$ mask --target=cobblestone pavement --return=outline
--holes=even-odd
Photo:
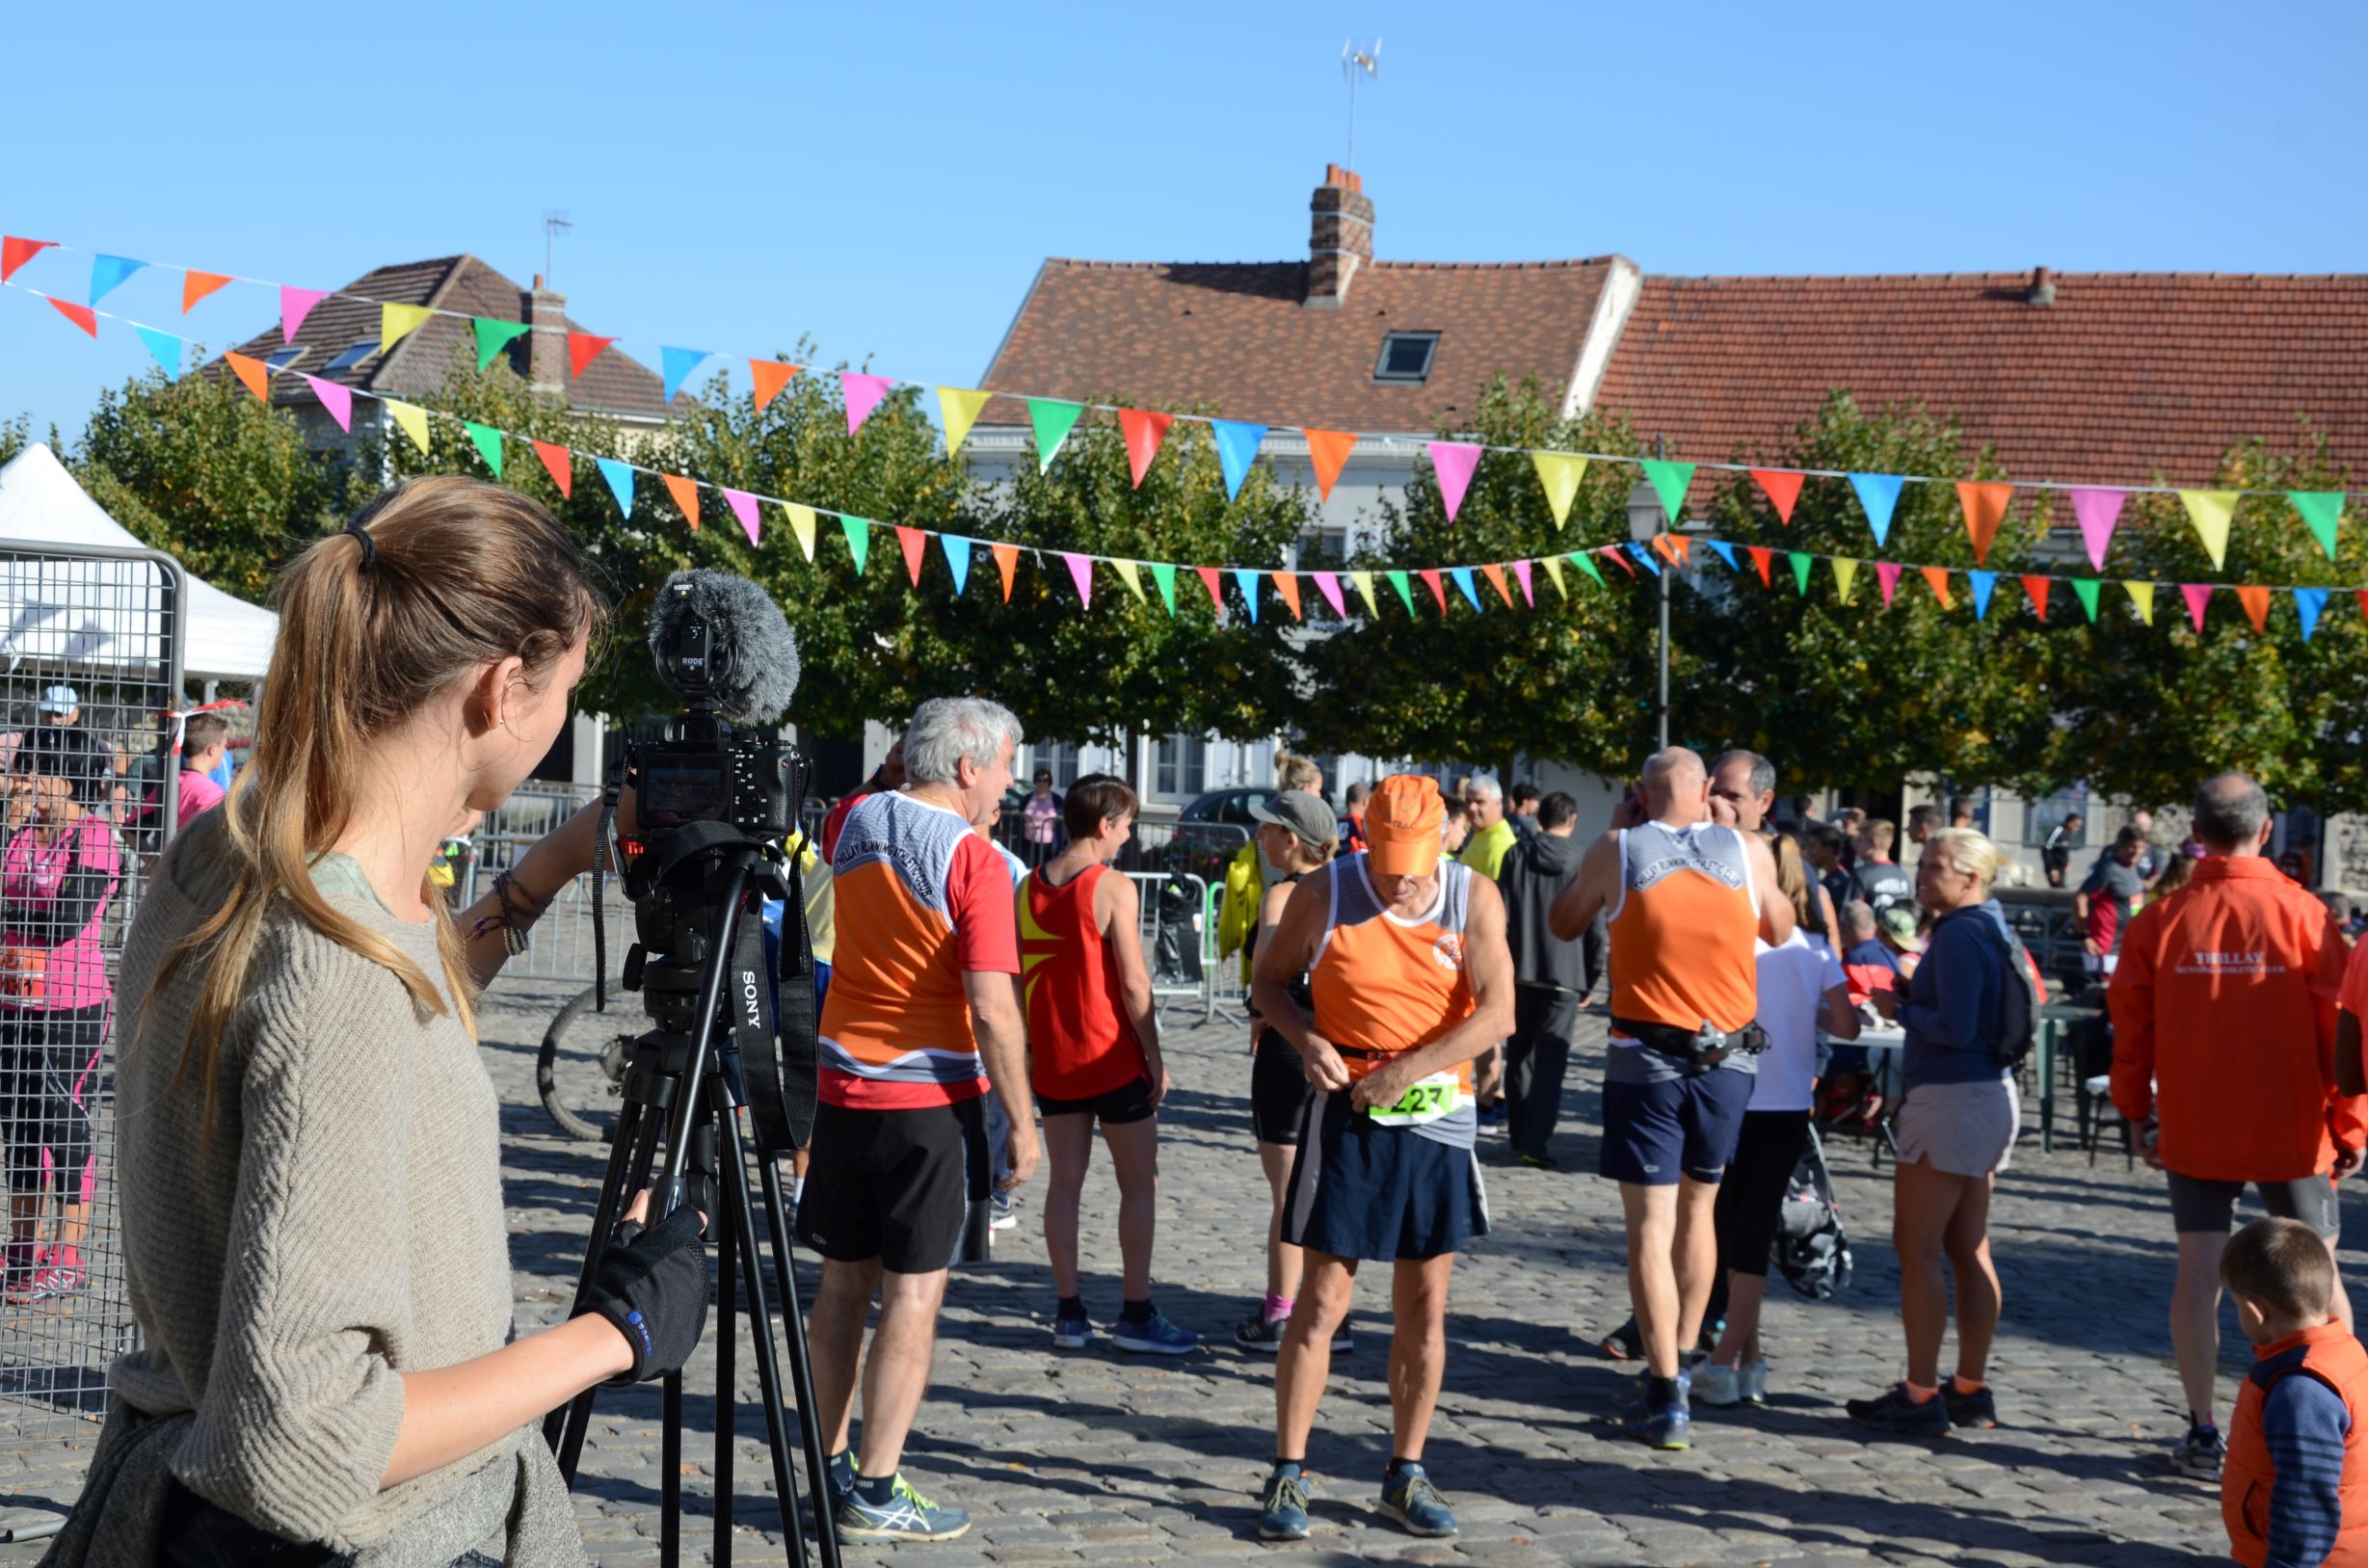
[[[1450,1311],[1451,1361],[1427,1459],[1464,1523],[1456,1542],[1416,1542],[1374,1515],[1376,1481],[1389,1453],[1385,1275],[1372,1276],[1356,1316],[1357,1352],[1338,1361],[1309,1462],[1318,1483],[1313,1541],[1273,1547],[1254,1539],[1255,1493],[1271,1450],[1271,1363],[1221,1346],[1175,1362],[1050,1347],[1051,1290],[1034,1216],[1043,1176],[1022,1193],[1020,1230],[1000,1236],[994,1263],[959,1272],[948,1295],[933,1385],[905,1461],[923,1493],[972,1511],[973,1531],[948,1546],[848,1550],[855,1563],[895,1557],[936,1565],[1174,1561],[1596,1563],[2149,1564],[2225,1558],[2214,1488],[2173,1476],[2164,1455],[2183,1427],[2164,1323],[2174,1249],[2155,1177],[2109,1151],[2091,1167],[2067,1137],[2048,1158],[2029,1133],[2000,1186],[1992,1227],[2007,1306],[1993,1371],[2006,1426],[1935,1443],[1867,1439],[1843,1423],[1839,1402],[1897,1376],[1900,1355],[1887,1178],[1855,1141],[1831,1151],[1857,1260],[1857,1281],[1838,1302],[1811,1303],[1770,1281],[1771,1407],[1750,1416],[1696,1410],[1696,1448],[1664,1456],[1623,1440],[1618,1420],[1636,1373],[1592,1347],[1627,1313],[1616,1191],[1590,1175],[1519,1169],[1485,1133],[1481,1150],[1498,1230],[1458,1263]],[[1170,1038],[1177,1089],[1164,1115],[1157,1299],[1170,1317],[1219,1342],[1262,1289],[1265,1194],[1246,1120],[1247,1061],[1239,1029],[1217,1025]],[[599,1149],[556,1137],[533,1092],[533,1050],[567,988],[505,983],[484,1014],[489,1060],[505,1099],[505,1155],[521,1328],[563,1314],[601,1174]],[[578,1516],[595,1561],[625,1568],[657,1559],[658,1399],[652,1388],[602,1395],[577,1490]],[[757,1410],[737,1413],[734,1562],[782,1562],[784,1550]],[[687,1558],[709,1560],[712,1345],[694,1367],[686,1411]],[[1113,1185],[1103,1164],[1085,1198],[1086,1300],[1101,1322],[1118,1308]],[[1556,1151],[1571,1173],[1593,1169],[1602,1026],[1588,1021]],[[70,1497],[72,1457],[52,1443],[16,1452],[15,1501]],[[2223,1326],[2229,1395],[2243,1346],[2231,1316]],[[0,1547],[0,1561],[31,1560],[39,1547]],[[743,1396],[754,1399],[752,1361],[742,1348]]]

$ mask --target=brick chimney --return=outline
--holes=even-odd
[[[2056,304],[2057,290],[2050,269],[2043,265],[2035,268],[2024,296],[2027,304],[2037,307],[2051,307]]]
[[[566,402],[569,363],[565,295],[546,288],[544,275],[535,275],[529,301],[528,364],[530,387],[534,393]]]
[[[1362,191],[1361,176],[1333,163],[1328,165],[1324,183],[1315,190],[1312,201],[1311,255],[1305,306],[1317,308],[1337,308],[1344,302],[1358,270],[1372,260],[1373,205]]]

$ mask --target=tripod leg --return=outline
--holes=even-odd
[[[787,1556],[801,1562],[806,1557],[793,1467],[790,1461],[779,1363],[766,1300],[753,1208],[746,1176],[746,1151],[739,1138],[735,1111],[720,1079],[713,1088],[725,1130],[718,1163],[724,1202],[737,1232],[743,1285],[748,1293],[748,1319],[758,1369],[776,1490]],[[816,1490],[817,1529],[830,1530],[826,1491]]]
[[[680,1548],[683,1393],[683,1376],[679,1370],[666,1374],[662,1381],[661,1449],[661,1526],[660,1557],[661,1568],[678,1568]]]
[[[823,1568],[840,1568],[840,1552],[834,1522],[823,1518],[828,1498],[827,1468],[803,1319],[803,1312],[790,1247],[790,1232],[777,1159],[760,1154],[758,1160],[760,1179],[767,1206],[772,1255],[789,1355],[792,1384],[812,1495],[817,1499],[817,1549]]]
[[[584,1261],[570,1310],[571,1318],[580,1309],[591,1279],[625,1201],[623,1195],[642,1119],[642,1106],[628,1101],[621,1104],[612,1144]],[[575,1449],[562,1449],[568,1430],[577,1420],[575,1412],[580,1405],[584,1422],[589,1420],[592,1394],[588,1391],[567,1405],[553,1411],[544,1421],[545,1441],[562,1454],[559,1467],[572,1485],[575,1469],[575,1450],[580,1449],[581,1436],[575,1439]]]
[[[605,1209],[595,1216],[597,1227],[586,1268],[587,1281],[599,1248],[603,1246],[625,1206],[625,1193],[647,1191],[657,1156],[657,1143],[666,1130],[656,1106],[645,1105],[629,1097],[620,1115],[618,1150],[629,1152],[628,1166],[614,1194],[604,1200]],[[589,1389],[568,1407],[554,1456],[564,1477],[572,1485],[589,1427],[595,1391]],[[634,1137],[627,1143],[626,1116],[632,1116]]]
[[[721,1214],[710,1216],[709,1231],[715,1245],[714,1277],[719,1310],[715,1333],[717,1363],[712,1392],[714,1452],[712,1472],[713,1495],[711,1561],[714,1568],[730,1568],[732,1541],[734,1430],[736,1411],[736,1338],[735,1250],[739,1226],[720,1223]],[[759,1333],[766,1331],[760,1311],[751,1320]]]

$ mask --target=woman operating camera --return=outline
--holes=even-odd
[[[684,1209],[648,1231],[629,1224],[607,1250],[584,1315],[515,1341],[494,1092],[475,1050],[473,1002],[545,903],[591,863],[598,826],[588,810],[529,850],[476,907],[451,918],[426,876],[443,837],[466,812],[498,806],[556,738],[605,609],[574,543],[540,506],[474,480],[431,477],[388,491],[286,568],[275,597],[281,620],[250,759],[224,809],[204,814],[165,854],[133,923],[121,967],[118,1076],[120,1197],[127,1275],[143,1346],[111,1369],[116,1401],[80,1504],[50,1560],[58,1563],[578,1565],[583,1555],[561,1475],[528,1423],[601,1380],[652,1377],[681,1363],[704,1328],[708,1282],[696,1213]]]

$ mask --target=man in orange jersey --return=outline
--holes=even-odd
[[[1006,708],[976,698],[923,703],[904,738],[906,787],[866,797],[846,819],[834,859],[836,965],[820,1025],[822,1063],[811,1168],[797,1218],[797,1236],[826,1262],[810,1326],[818,1419],[832,1458],[828,1508],[843,1540],[947,1540],[968,1530],[968,1514],[922,1500],[898,1474],[902,1447],[927,1384],[938,1312],[971,1204],[984,1205],[990,1179],[981,1095],[997,1093],[1012,1120],[1005,1188],[1026,1181],[1040,1156],[1028,1097],[1012,882],[999,857],[971,825],[1010,787],[1020,724]],[[859,1363],[865,1419],[859,1467],[847,1452]],[[865,1321],[875,1290],[883,1305],[867,1359],[863,1356]]]
[[[1445,1309],[1455,1252],[1488,1229],[1486,1199],[1476,1156],[1472,1061],[1511,1030],[1514,984],[1502,900],[1494,884],[1442,855],[1444,806],[1434,780],[1402,774],[1382,780],[1367,806],[1368,849],[1304,876],[1255,963],[1256,1010],[1298,1050],[1315,1086],[1285,1200],[1284,1239],[1304,1250],[1303,1283],[1278,1357],[1276,1465],[1265,1491],[1260,1532],[1266,1539],[1300,1539],[1308,1535],[1306,1448],[1361,1259],[1393,1263],[1393,1455],[1381,1485],[1381,1511],[1420,1536],[1454,1535],[1458,1523],[1421,1463],[1445,1368]],[[1314,1014],[1292,999],[1290,982],[1306,972]]]
[[[2171,1456],[2175,1469],[2199,1478],[2218,1478],[2226,1454],[2214,1406],[2222,1264],[2237,1197],[2251,1183],[2271,1214],[2304,1222],[2334,1248],[2340,1223],[2334,1182],[2358,1168],[2368,1131],[2368,1103],[2339,1093],[2335,1066],[2337,1004],[2348,954],[2335,921],[2316,896],[2288,881],[2262,854],[2273,826],[2266,794],[2251,779],[2231,772],[2207,782],[2195,801],[2193,831],[2207,851],[2186,887],[2144,907],[2127,926],[2108,997],[2115,1035],[2110,1092],[2116,1107],[2142,1133],[2147,1163],[2165,1171],[2179,1251],[2169,1327],[2190,1412],[2189,1430]],[[2338,1275],[2332,1316],[2349,1326],[2353,1313]]]
[[[1611,990],[1600,1172],[1620,1184],[1626,1228],[1631,1293],[1648,1368],[1640,1436],[1656,1448],[1690,1447],[1688,1385],[1679,1351],[1697,1340],[1716,1268],[1714,1212],[1719,1180],[1735,1150],[1756,1074],[1758,993],[1755,938],[1778,947],[1794,933],[1793,907],[1777,890],[1774,860],[1764,837],[1739,831],[1731,805],[1715,800],[1702,757],[1674,746],[1648,759],[1639,788],[1614,814],[1612,831],[1588,848],[1576,878],[1550,909],[1549,926],[1557,939],[1578,940],[1601,911],[1608,913]]]

